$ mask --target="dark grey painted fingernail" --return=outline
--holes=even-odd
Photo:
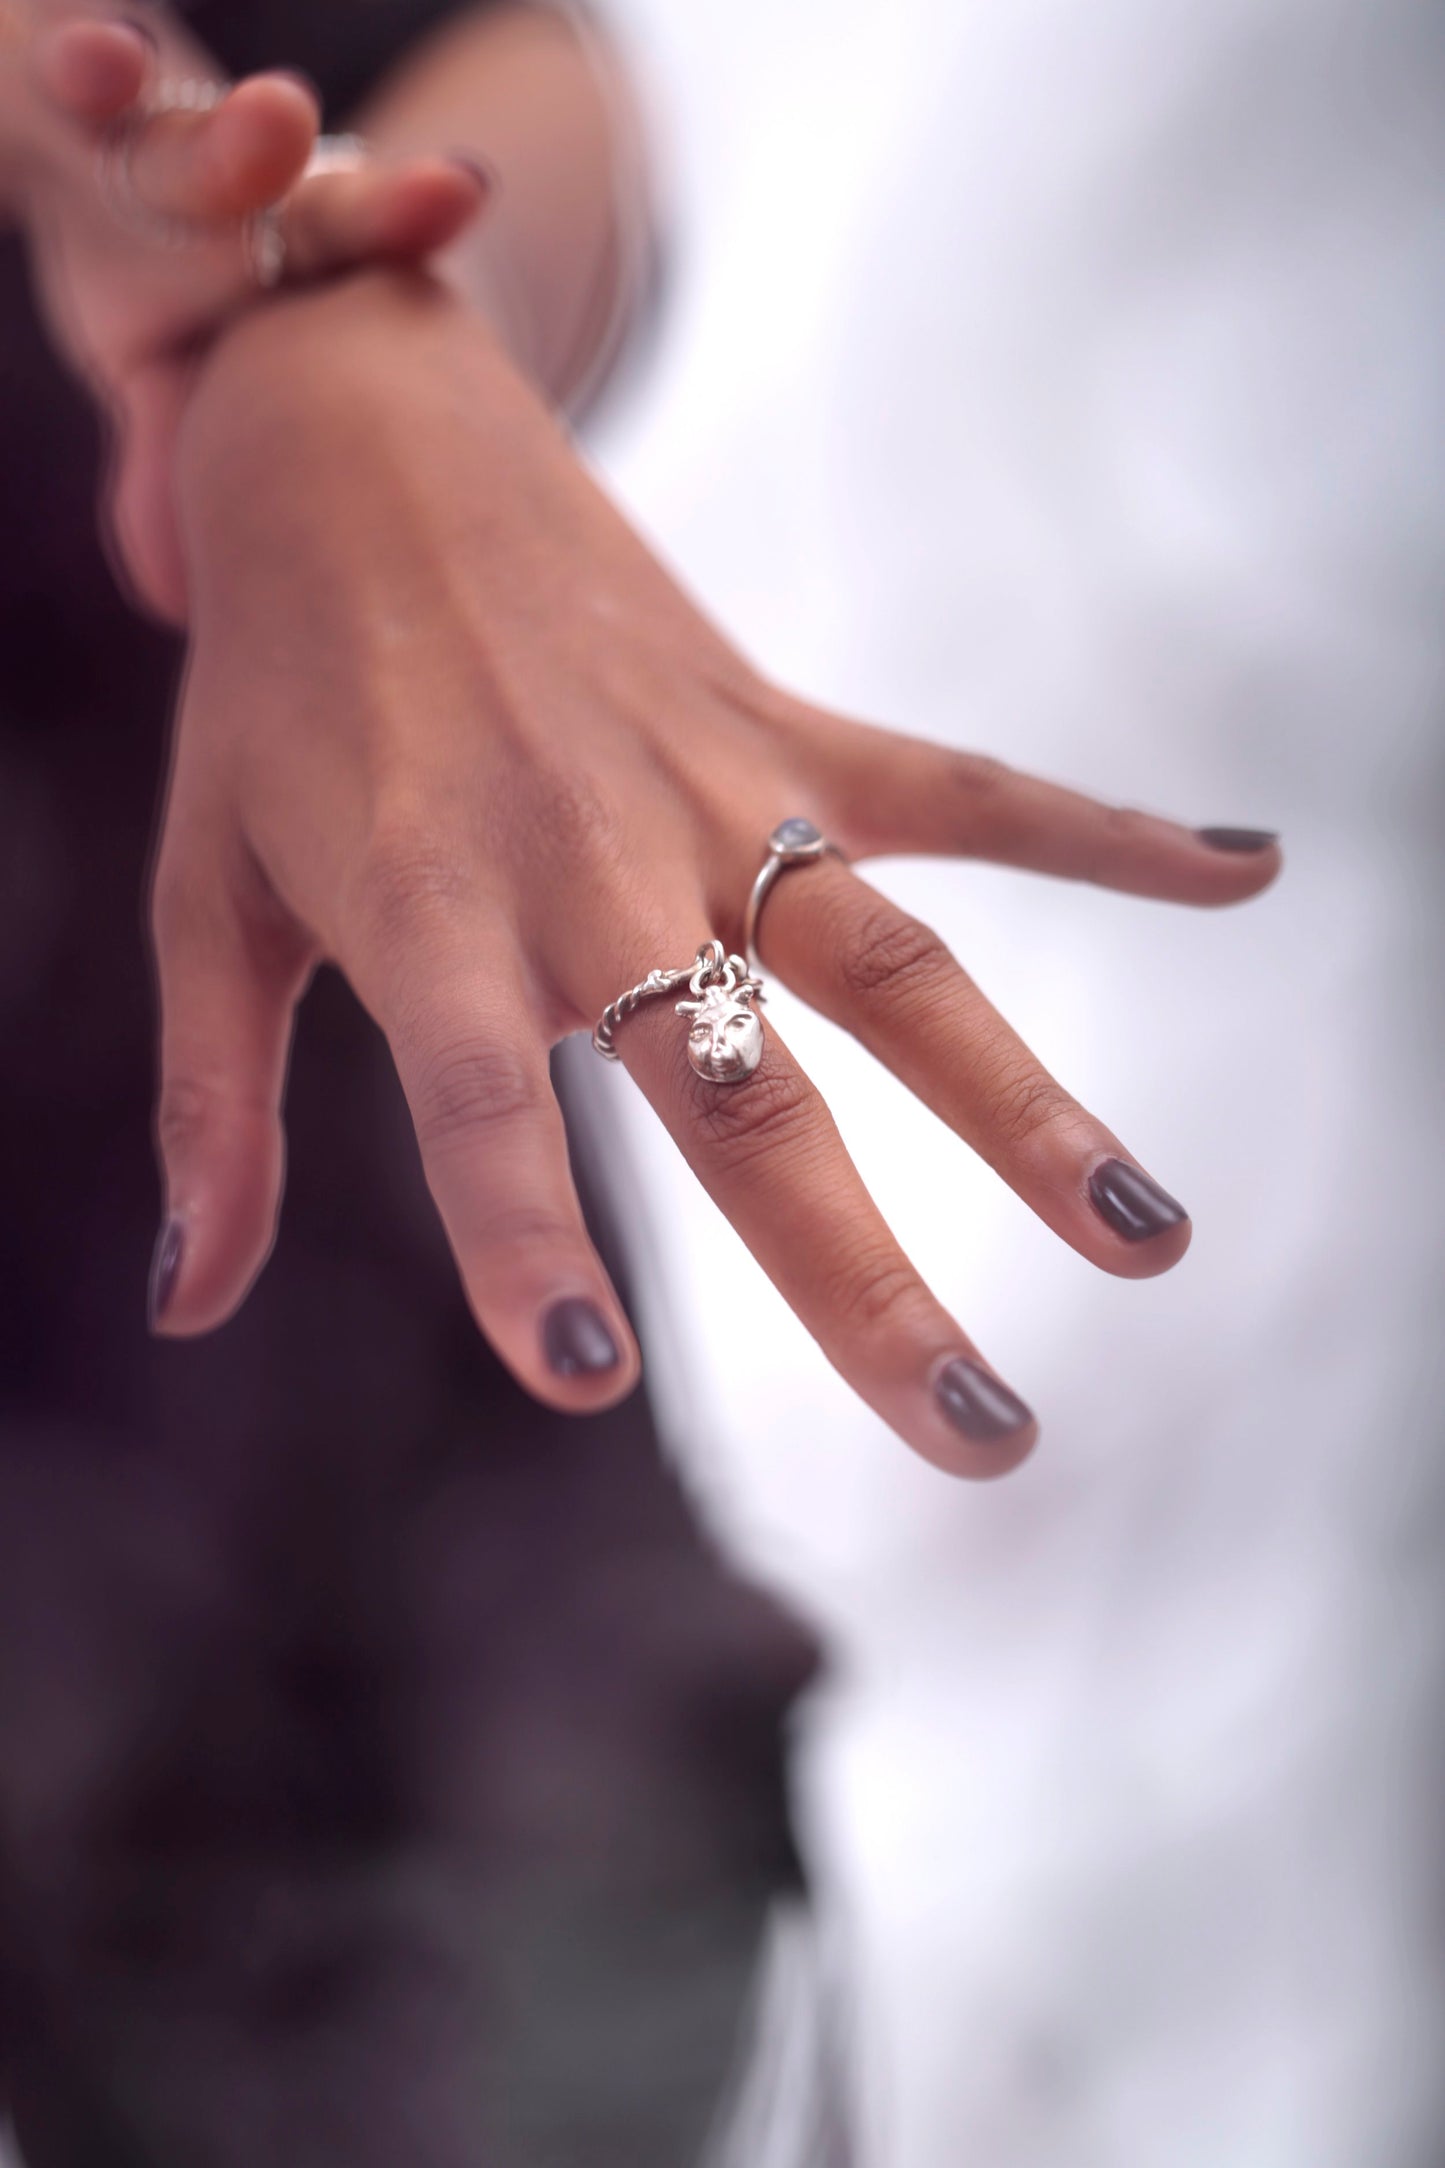
[[[1088,1182],[1089,1195],[1097,1211],[1115,1231],[1131,1242],[1146,1241],[1186,1221],[1189,1215],[1183,1207],[1140,1169],[1118,1159],[1110,1159],[1095,1169]]]
[[[1227,852],[1244,853],[1262,851],[1275,845],[1279,840],[1277,832],[1225,826],[1200,827],[1195,832],[1199,839],[1211,848]]]
[[[170,1218],[163,1227],[154,1252],[149,1285],[148,1306],[149,1323],[153,1329],[162,1322],[172,1299],[179,1274],[184,1248],[184,1227],[178,1218]]]
[[[948,1363],[935,1382],[935,1397],[949,1423],[964,1436],[978,1443],[990,1443],[1012,1435],[1034,1422],[1031,1411],[1001,1380],[972,1361],[959,1356]]]
[[[499,178],[495,168],[469,152],[454,151],[447,154],[452,163],[467,173],[487,195],[495,193],[499,185]]]
[[[550,1370],[560,1377],[601,1374],[618,1366],[620,1353],[604,1318],[596,1306],[581,1298],[569,1298],[558,1303],[546,1314],[542,1334],[543,1351]]]

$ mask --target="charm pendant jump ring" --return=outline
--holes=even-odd
[[[765,860],[754,882],[744,914],[743,951],[752,969],[758,968],[756,941],[757,926],[763,903],[780,875],[789,867],[811,863],[827,855],[843,858],[843,854],[807,817],[795,816],[780,823],[769,836]]]
[[[757,1071],[765,1048],[762,1025],[754,1005],[765,999],[761,981],[751,974],[742,956],[729,956],[715,938],[700,948],[692,965],[670,970],[658,968],[607,1006],[593,1032],[594,1049],[611,1062],[620,1059],[615,1041],[617,1028],[644,1000],[685,990],[690,998],[676,1002],[676,1014],[689,1019],[688,1058],[696,1074],[716,1084],[740,1084]]]

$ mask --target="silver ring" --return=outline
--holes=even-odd
[[[179,249],[192,245],[209,230],[204,222],[171,217],[143,206],[137,193],[132,166],[134,147],[141,132],[152,119],[170,112],[207,112],[217,105],[230,87],[228,83],[198,78],[164,78],[153,85],[142,101],[107,130],[97,150],[96,173],[103,200],[114,217],[139,237],[164,248]]]
[[[694,1071],[708,1082],[729,1085],[743,1082],[757,1071],[764,1051],[762,1024],[755,1007],[765,999],[761,980],[754,976],[741,956],[728,955],[715,937],[700,947],[693,964],[675,969],[655,969],[643,980],[617,997],[603,1012],[591,1037],[595,1050],[610,1062],[620,1059],[614,1039],[618,1025],[646,1000],[687,990],[692,998],[676,1002],[676,1014],[689,1019],[688,1056]]]
[[[278,285],[285,274],[288,247],[284,221],[289,196],[251,215],[244,224],[243,245],[250,274],[257,286],[266,291]],[[369,151],[363,139],[355,134],[320,135],[297,185],[318,175],[355,170],[365,162]]]
[[[844,854],[820,832],[814,823],[802,816],[794,816],[781,822],[768,838],[766,858],[753,884],[744,915],[743,932],[743,951],[751,966],[757,967],[756,932],[762,906],[776,880],[789,867],[813,862],[827,855],[834,855],[845,863]]]

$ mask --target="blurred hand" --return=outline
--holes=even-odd
[[[313,278],[366,261],[420,261],[452,240],[482,206],[484,188],[475,171],[447,159],[421,158],[349,172],[306,174],[320,122],[315,98],[302,79],[282,73],[255,75],[233,86],[210,111],[146,112],[158,65],[145,33],[120,21],[78,20],[45,35],[34,48],[19,187],[40,296],[57,343],[105,407],[115,425],[115,453],[108,481],[107,520],[128,582],[150,610],[179,623],[185,615],[184,569],[175,536],[171,475],[174,438],[194,361],[221,325],[259,294],[246,245],[247,222],[260,210],[280,204],[288,279]],[[102,147],[121,129],[129,133],[121,202],[102,183]]]
[[[653,967],[684,964],[709,933],[733,947],[766,835],[784,815],[807,814],[853,858],[904,851],[977,857],[1199,905],[1231,904],[1266,887],[1280,862],[1267,838],[1212,845],[1187,827],[1102,805],[979,759],[844,720],[782,693],[754,673],[687,600],[608,501],[479,318],[423,278],[368,273],[255,311],[225,333],[199,377],[178,448],[179,497],[193,602],[192,641],[153,900],[164,1021],[159,1126],[171,1216],[157,1258],[158,1329],[196,1334],[234,1312],[268,1253],[282,1188],[281,1096],[293,1010],[317,961],[335,961],[388,1037],[412,1112],[428,1178],[478,1323],[528,1391],[578,1412],[617,1400],[635,1383],[639,1359],[618,1300],[583,1230],[547,1053]],[[843,1376],[919,1454],[957,1474],[999,1474],[1032,1444],[1033,1420],[920,1280],[867,1195],[818,1094],[771,1028],[759,1072],[731,1089],[696,1076],[671,1001],[657,1001],[620,1026],[620,1055],[700,1178]],[[1111,1273],[1154,1274],[1184,1253],[1189,1223],[1099,1122],[1048,1075],[933,935],[832,858],[781,878],[760,933],[766,966],[857,1037],[993,1165],[1064,1240]]]

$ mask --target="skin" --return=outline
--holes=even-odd
[[[173,1233],[165,1333],[204,1333],[236,1310],[265,1261],[281,1206],[285,1067],[295,1009],[318,962],[338,965],[388,1039],[412,1110],[428,1178],[478,1324],[529,1392],[580,1414],[621,1399],[637,1381],[638,1349],[581,1220],[547,1063],[549,1049],[655,964],[685,961],[709,933],[733,948],[763,839],[784,814],[808,813],[853,861],[899,851],[972,857],[1206,907],[1242,901],[1276,877],[1278,850],[1212,850],[1194,831],[823,711],[777,688],[746,663],[642,544],[579,460],[555,414],[593,375],[627,257],[619,230],[637,153],[616,85],[558,20],[505,14],[459,24],[401,67],[366,118],[371,140],[403,158],[472,127],[504,175],[498,203],[428,274],[377,265],[231,313],[189,365],[168,474],[189,650],[152,905],[163,1018],[158,1126]],[[950,1426],[933,1388],[950,1361],[983,1358],[919,1278],[866,1193],[822,1101],[770,1024],[761,1070],[734,1091],[698,1079],[669,1004],[630,1017],[618,1038],[622,1058],[701,1179],[843,1376],[916,1452],[953,1475],[998,1476],[1028,1453],[1033,1422],[984,1444]],[[1127,1149],[1041,1067],[934,935],[872,891],[852,867],[830,860],[778,882],[761,927],[764,963],[857,1037],[982,1154],[1060,1236],[1102,1269],[1133,1278],[1169,1269],[1188,1246],[1188,1221],[1131,1244],[1089,1202],[1089,1176]],[[600,1312],[620,1353],[610,1370],[558,1377],[545,1361],[544,1319],[579,1297]]]
[[[146,93],[159,78],[216,80],[220,72],[198,46],[158,17],[160,49],[127,24],[89,19],[45,21],[0,75],[0,196],[27,228],[39,297],[55,344],[107,413],[113,438],[101,518],[118,574],[142,608],[179,625],[185,618],[185,574],[175,530],[172,490],[175,437],[197,359],[229,320],[255,300],[254,278],[241,240],[247,217],[276,202],[282,207],[289,278],[320,278],[362,262],[423,260],[455,239],[484,206],[484,182],[453,159],[420,155],[355,174],[302,177],[320,126],[316,98],[305,81],[279,72],[245,79],[210,112],[141,115]],[[98,154],[108,129],[135,126],[129,166],[139,220],[121,221],[97,183]],[[146,216],[193,225],[196,237],[185,247],[158,247],[142,222]]]
[[[217,348],[194,392],[179,447],[180,500],[193,595],[193,642],[154,901],[164,1020],[161,1132],[173,1208],[186,1220],[185,1260],[166,1329],[208,1330],[241,1301],[271,1242],[282,1182],[280,1100],[293,1008],[319,959],[338,963],[388,1038],[411,1106],[429,1180],[480,1326],[530,1392],[579,1413],[630,1390],[639,1360],[620,1305],[583,1230],[546,1053],[655,961],[687,958],[710,930],[734,946],[760,842],[785,809],[807,806],[850,858],[909,850],[983,857],[1197,904],[1232,903],[1268,884],[1278,860],[1210,851],[1191,831],[817,710],[761,679],[686,598],[595,485],[547,408],[478,312],[430,281],[375,273],[253,315]],[[770,1026],[763,1068],[734,1092],[696,1077],[676,1017],[655,1003],[619,1033],[621,1056],[703,1182],[849,1383],[922,1456],[955,1474],[997,1474],[1023,1456],[1033,1429],[983,1448],[949,1427],[931,1393],[940,1365],[976,1349],[921,1282],[866,1194],[820,1097]],[[984,1155],[1061,1236],[1102,1268],[1134,1277],[1168,1268],[1188,1244],[1187,1222],[1145,1245],[1125,1243],[1089,1205],[1088,1175],[1125,1148],[1048,1076],[932,935],[833,860],[779,882],[762,929],[768,965],[870,1046]],[[539,1323],[557,1299],[594,1302],[625,1353],[612,1374],[556,1379],[543,1364]]]

